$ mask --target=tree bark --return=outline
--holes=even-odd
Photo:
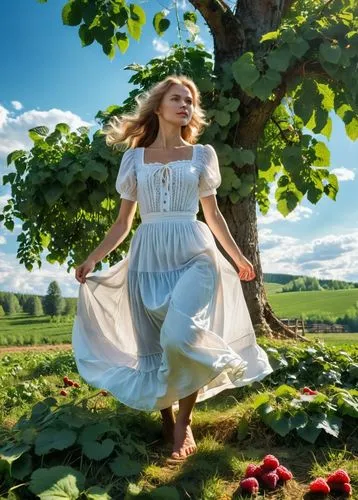
[[[222,65],[227,62],[233,62],[246,51],[258,52],[266,49],[259,43],[262,35],[278,28],[282,18],[292,5],[293,0],[238,0],[233,12],[223,0],[190,0],[191,4],[198,9],[208,25],[213,37],[215,60],[215,73],[220,74]],[[237,244],[253,265],[256,273],[256,279],[250,282],[242,282],[243,290],[253,324],[257,335],[292,337],[307,340],[304,336],[297,335],[277,318],[268,302],[263,281],[258,239],[255,191],[248,197],[234,205],[230,199],[218,200],[219,207]],[[227,142],[233,146],[256,150],[266,124],[281,101],[286,92],[286,81],[283,77],[283,82],[276,90],[274,99],[263,102],[244,93],[238,85],[232,89],[232,97],[240,98],[240,122],[236,129],[230,132]],[[239,170],[233,165],[238,174],[250,173],[257,177],[257,165],[247,165]],[[220,249],[229,261],[236,267],[232,260],[217,242]],[[285,77],[292,77],[292,69]]]

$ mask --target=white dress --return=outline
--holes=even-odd
[[[126,257],[108,269],[87,275],[85,283],[80,284],[76,315],[73,327],[72,340],[75,358],[79,374],[91,385],[108,391],[125,405],[139,410],[150,411],[163,409],[172,405],[177,410],[179,400],[198,390],[197,402],[207,399],[226,389],[243,386],[262,379],[273,371],[266,353],[257,343],[237,271],[218,249],[211,231],[207,224],[197,220],[199,198],[215,193],[221,181],[217,155],[212,145],[195,144],[191,160],[178,160],[167,163],[143,163],[144,147],[128,149],[123,155],[116,182],[116,189],[124,199],[137,200],[142,221],[133,236]]]

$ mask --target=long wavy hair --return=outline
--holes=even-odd
[[[137,105],[133,113],[112,116],[101,132],[105,135],[105,140],[107,145],[124,152],[127,148],[146,147],[153,143],[159,131],[159,119],[155,112],[159,107],[165,94],[166,94],[173,84],[181,84],[186,86],[191,92],[193,101],[193,112],[192,117],[189,123],[181,127],[181,135],[183,139],[192,144],[196,143],[202,131],[203,127],[210,124],[205,119],[205,113],[201,106],[201,95],[196,85],[191,78],[184,75],[173,75],[168,76],[161,81],[153,85],[150,89],[135,97]]]

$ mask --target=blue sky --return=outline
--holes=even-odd
[[[178,41],[174,10],[168,15],[173,24],[163,37],[158,37],[152,26],[152,15],[165,7],[170,7],[170,2],[139,2],[147,13],[147,23],[144,27],[140,41],[130,40],[130,46],[125,56],[117,52],[112,62],[97,43],[82,49],[77,31],[79,27],[69,27],[62,24],[61,11],[66,0],[48,0],[48,4],[40,4],[33,0],[3,0],[0,22],[0,55],[2,74],[0,81],[0,179],[15,168],[6,167],[6,156],[15,149],[29,149],[31,145],[27,132],[32,127],[45,124],[52,130],[57,123],[66,122],[74,129],[83,124],[90,126],[92,134],[98,127],[94,119],[97,112],[124,100],[133,86],[127,83],[133,72],[122,69],[129,63],[144,64],[154,57],[164,56],[172,44]],[[333,117],[333,133],[328,144],[331,151],[331,169],[340,178],[340,189],[336,202],[324,197],[315,207],[305,200],[286,220],[277,212],[272,192],[272,207],[265,217],[258,213],[259,225],[260,252],[264,271],[312,275],[317,277],[358,281],[358,235],[357,170],[358,144],[353,142],[346,136],[343,124],[339,118]],[[44,251],[42,269],[35,268],[31,273],[16,259],[18,243],[16,239],[21,230],[21,224],[19,220],[12,233],[0,224],[0,290],[44,294],[50,282],[56,278],[64,296],[77,296],[79,283],[74,279],[74,270],[67,274],[66,265],[50,265],[45,259]],[[211,34],[198,12],[200,32],[199,38],[211,53],[213,47]],[[10,186],[0,184],[0,210],[10,196]],[[184,11],[194,9],[186,0],[179,0],[178,4],[180,20]]]

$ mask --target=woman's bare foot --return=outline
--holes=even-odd
[[[184,422],[177,420],[175,424],[174,433],[174,444],[171,459],[177,460],[181,460],[185,459],[189,455],[195,453],[197,449],[196,445],[190,425],[191,424],[191,420]]]

